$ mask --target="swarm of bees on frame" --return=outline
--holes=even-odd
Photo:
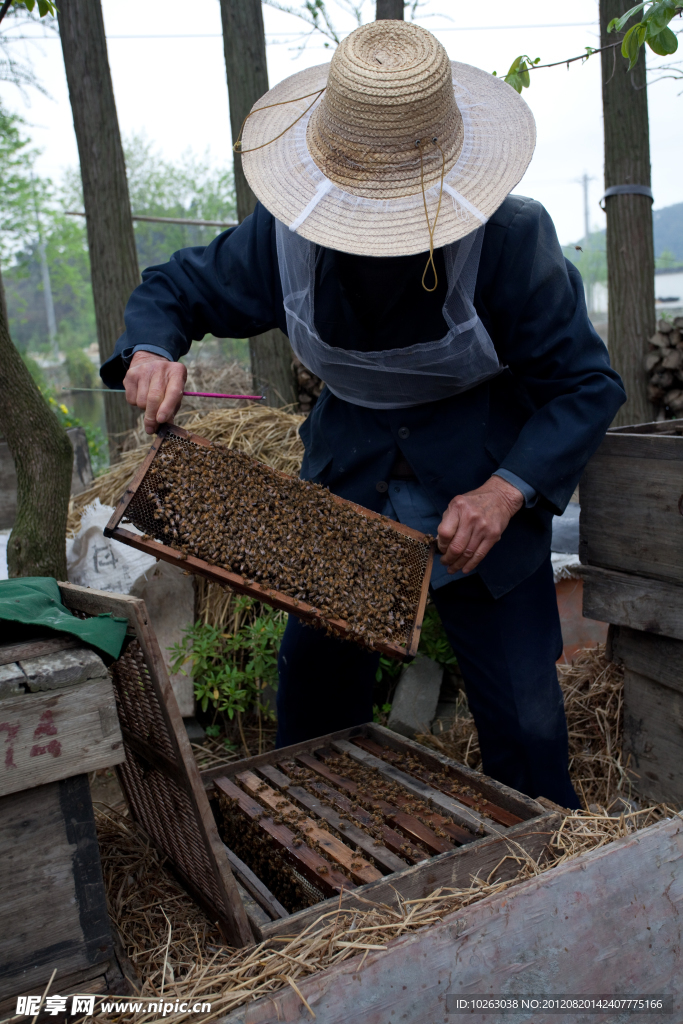
[[[344,620],[350,637],[371,648],[379,641],[406,644],[411,631],[427,561],[430,537],[421,542],[396,531],[387,520],[371,519],[340,503],[322,486],[282,475],[242,453],[215,445],[204,447],[168,436],[126,511],[126,519],[145,531],[145,539],[155,539],[179,551],[181,559],[192,556],[243,577],[249,585],[258,584],[267,603],[269,592],[288,596],[296,609],[299,603],[312,606],[318,614],[316,625],[326,627],[330,620]]]
[[[323,894],[299,877],[286,861],[276,843],[256,822],[248,820],[240,811],[236,802],[222,794],[219,800],[220,810],[219,829],[223,840],[251,869],[290,913],[295,913],[324,899]]]

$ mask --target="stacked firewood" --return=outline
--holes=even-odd
[[[683,413],[683,317],[678,317],[671,321],[659,320],[656,333],[650,338],[648,353],[645,358],[645,368],[649,378],[648,389],[648,398],[667,417],[680,417]]]
[[[322,380],[306,368],[294,354],[292,363],[292,367],[299,404],[299,414],[308,415],[318,399],[324,385]]]

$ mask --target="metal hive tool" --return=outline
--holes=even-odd
[[[171,477],[183,487],[182,467],[188,465],[187,454],[198,461],[211,455],[222,460],[227,473],[233,471],[232,463],[239,464],[239,471],[245,475],[247,496],[249,491],[249,476],[282,497],[276,497],[278,511],[289,515],[292,497],[304,492],[310,496],[315,486],[274,470],[241,453],[213,446],[205,440],[178,427],[163,425],[146,458],[126,490],[105,530],[105,534],[263,602],[282,609],[338,635],[364,643],[363,626],[353,625],[337,612],[330,601],[318,603],[308,595],[304,600],[285,592],[288,582],[266,556],[258,573],[243,574],[215,563],[208,541],[202,558],[186,553],[178,539],[164,535],[158,513],[159,481]],[[385,542],[388,533],[400,550],[402,577],[392,577],[396,595],[409,610],[403,617],[403,624],[390,622],[391,615],[372,635],[368,645],[394,658],[411,658],[417,650],[427,596],[434,546],[425,535],[320,489],[316,491],[333,518],[335,508],[359,517],[367,535],[369,522],[377,535],[380,531]],[[219,512],[209,511],[188,493],[184,495],[182,528],[191,516],[211,536],[211,527],[225,529],[232,516],[238,522],[239,508],[222,505]],[[313,529],[291,518],[301,550],[306,552],[309,572],[319,571],[318,536]],[[368,549],[365,570],[369,579],[378,569],[379,563]],[[143,538],[120,525],[126,520],[143,531]],[[364,605],[368,619],[379,614],[372,602]],[[337,585],[328,558],[325,581]],[[264,530],[268,527],[270,511],[265,509],[261,512]],[[357,618],[362,618],[363,607],[360,603]]]

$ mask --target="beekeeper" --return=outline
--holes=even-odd
[[[511,86],[477,68],[450,60],[437,38],[421,27],[399,21],[380,21],[358,28],[339,45],[331,62],[293,75],[262,96],[245,123],[241,146],[245,175],[259,201],[252,215],[205,247],[180,250],[164,265],[147,269],[126,310],[126,331],[100,373],[108,387],[125,387],[128,402],[144,410],[147,431],[172,418],[180,403],[186,369],[177,360],[202,336],[249,338],[277,327],[287,334],[296,356],[327,385],[300,432],[306,449],[301,474],[342,496],[437,537],[442,558],[432,574],[432,595],[459,663],[478,730],[485,773],[525,793],[578,807],[568,773],[567,730],[555,665],[562,643],[550,558],[551,518],[563,512],[587,462],[626,396],[604,346],[588,320],[580,274],[563,256],[551,219],[539,202],[510,194],[528,167],[535,145],[534,117]],[[291,617],[279,652],[278,743],[284,745],[370,720],[378,655],[347,641],[335,640]]]

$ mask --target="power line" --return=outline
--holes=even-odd
[[[562,23],[527,25],[512,25],[448,26],[433,28],[432,32],[495,31],[547,29],[582,27],[597,27],[600,22],[589,22],[585,23]],[[222,33],[202,33],[200,34],[161,34],[139,35],[108,35],[107,40],[148,40],[171,39],[183,40],[192,39],[222,39]],[[11,37],[15,40],[37,41],[58,40],[57,35],[41,36],[24,35]],[[305,29],[286,32],[266,32],[266,37],[290,37],[308,31]]]

